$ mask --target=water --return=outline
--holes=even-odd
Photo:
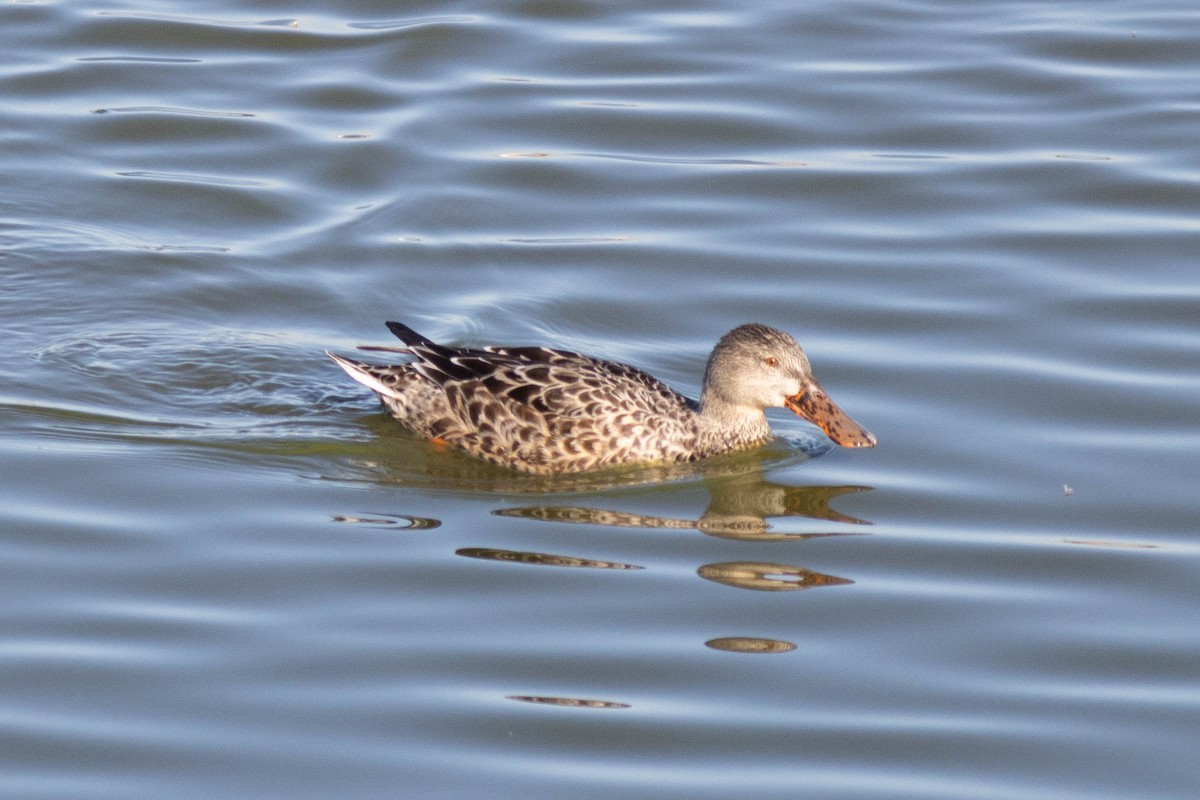
[[[1196,591],[1200,280],[1197,270],[1200,13],[1184,3],[662,3],[649,6],[540,0],[486,8],[467,4],[133,2],[117,5],[15,1],[0,6],[0,309],[0,566],[0,793],[14,797],[502,797],[1141,798],[1194,798],[1200,702]],[[785,413],[772,415],[780,443],[699,469],[553,482],[513,476],[411,440],[320,352],[388,342],[386,318],[454,343],[548,343],[632,362],[693,394],[710,345],[738,322],[764,321],[797,335],[830,395],[881,439],[872,451],[828,450],[815,430]]]

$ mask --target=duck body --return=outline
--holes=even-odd
[[[875,438],[836,407],[813,380],[806,358],[791,336],[759,324],[742,325],[723,337],[709,358],[700,402],[691,400],[650,375],[629,365],[545,347],[454,348],[434,343],[399,322],[387,322],[388,328],[399,337],[414,360],[405,364],[378,366],[328,353],[352,378],[372,389],[392,416],[422,438],[446,443],[475,456],[518,471],[537,474],[575,473],[614,465],[688,462],[765,443],[773,436],[762,409],[784,405],[822,426],[839,445],[874,446]]]

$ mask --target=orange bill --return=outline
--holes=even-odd
[[[812,380],[796,395],[786,398],[784,405],[796,414],[820,427],[832,441],[843,447],[874,447],[877,442],[876,437],[840,409],[829,397],[816,381]]]

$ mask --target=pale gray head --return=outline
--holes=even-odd
[[[811,368],[806,356],[795,339],[786,333],[760,324],[744,324],[724,335],[715,346],[708,360],[704,377],[704,399],[758,411],[770,407],[784,407],[786,398],[798,394],[803,383],[811,378]]]
[[[873,447],[876,442],[875,437],[836,406],[813,377],[808,359],[796,340],[784,332],[756,323],[739,326],[722,337],[713,350],[706,365],[701,401],[702,413],[707,410],[730,416],[759,415],[767,407],[785,407],[822,428],[830,438],[840,445],[848,447]]]

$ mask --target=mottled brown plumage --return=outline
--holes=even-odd
[[[388,328],[404,342],[415,361],[399,365],[377,366],[328,353],[351,377],[375,391],[390,414],[421,437],[443,441],[485,460],[527,473],[546,474],[577,472],[619,464],[691,461],[765,442],[772,436],[762,409],[785,406],[819,425],[841,446],[874,447],[875,438],[836,407],[812,377],[807,358],[791,336],[759,324],[742,325],[721,338],[707,362],[701,401],[692,401],[651,376],[631,366],[565,351],[536,347],[451,348],[432,342],[401,323],[387,322]]]

